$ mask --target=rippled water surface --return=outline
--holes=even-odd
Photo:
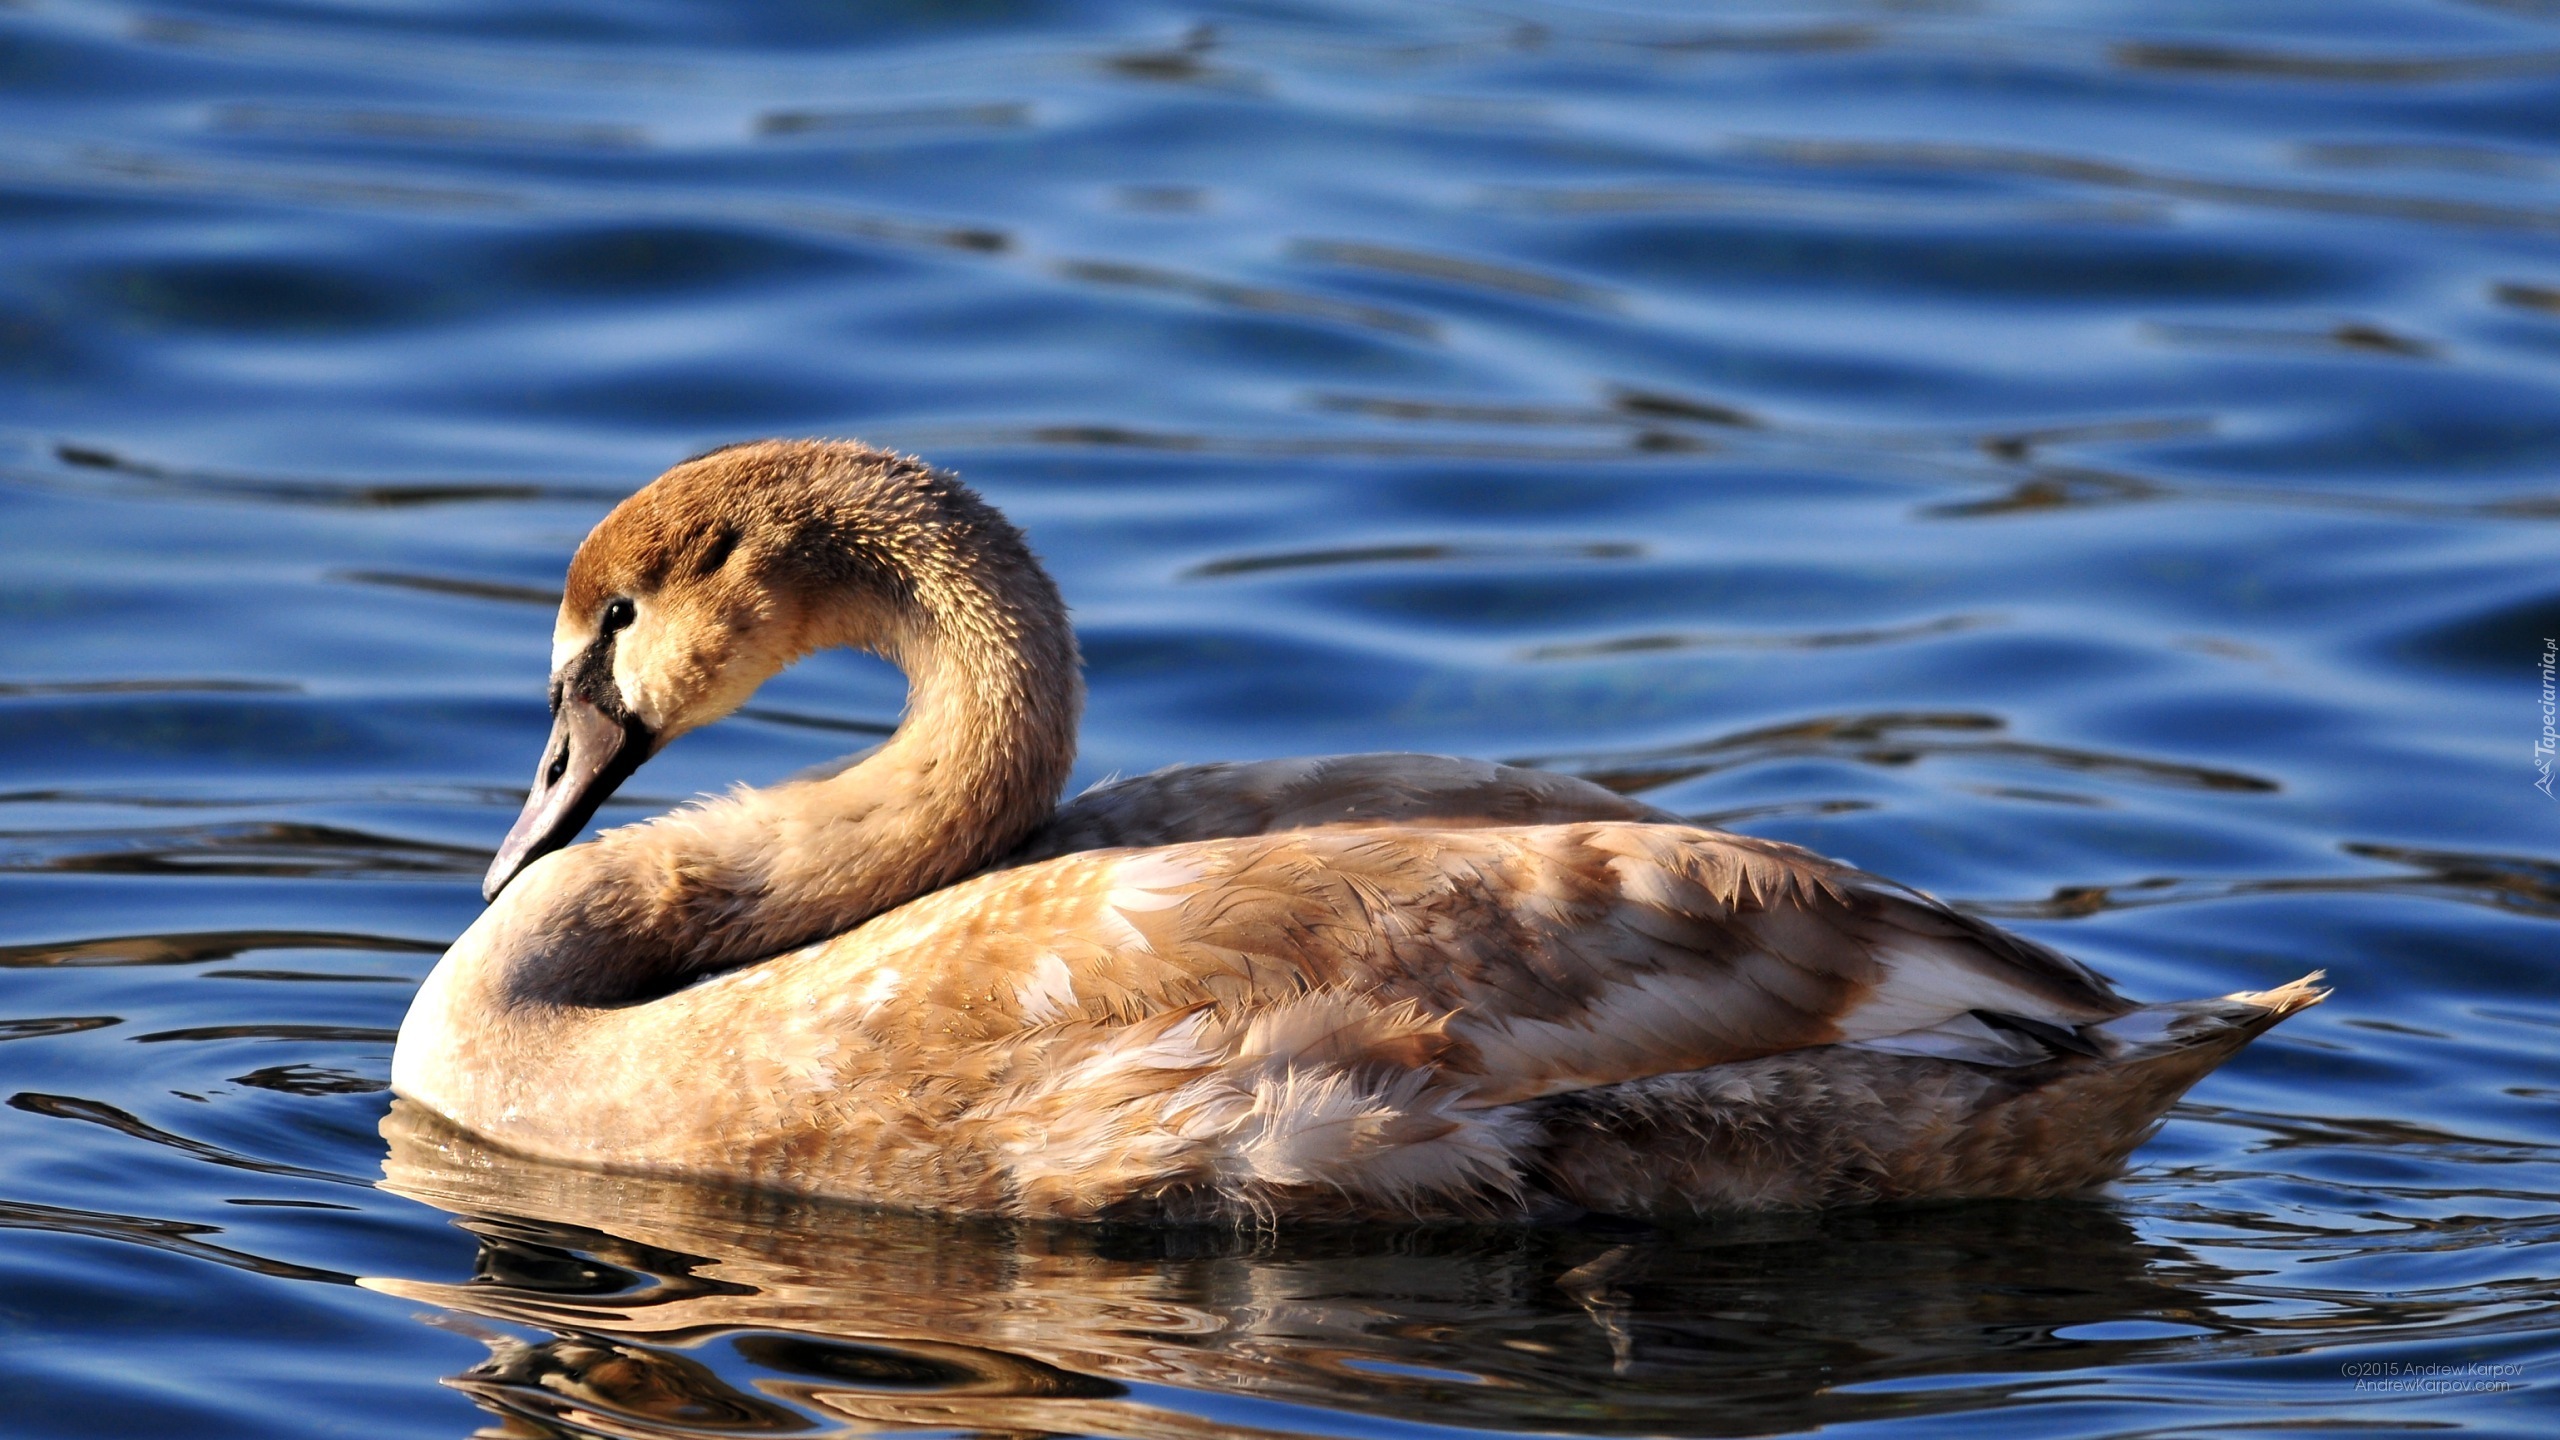
[[[8,0],[0,27],[0,1360],[11,1435],[1333,1434],[1882,1432],[1975,1437],[2315,1430],[2552,1434],[2560,1334],[2560,812],[2536,767],[2560,566],[2560,10],[2540,0],[2081,5],[2008,0],[1784,6],[509,3]],[[389,1044],[414,983],[477,910],[476,880],[536,758],[552,593],[572,544],[615,499],[684,454],[763,433],[861,435],[955,466],[1027,526],[1075,605],[1093,685],[1083,778],[1195,759],[1397,747],[1537,760],[1737,829],[1812,845],[1935,890],[2088,958],[2148,999],[2265,986],[2325,966],[2338,992],[2203,1083],[2108,1197],[1719,1222],[1241,1234],[959,1226],[524,1167],[389,1111]],[[607,821],[866,745],[899,710],[893,672],[828,655],[652,765]]]

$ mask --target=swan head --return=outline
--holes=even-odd
[[[676,466],[616,506],[582,542],[571,563],[554,632],[549,695],[554,724],[529,796],[486,876],[483,893],[491,900],[527,865],[574,840],[618,786],[672,739],[731,714],[775,674],[817,648],[842,645],[882,654],[910,670],[932,649],[933,591],[985,592],[1030,630],[1065,629],[1055,590],[1010,525],[958,482],[915,461],[847,442],[763,441],[719,449]]]

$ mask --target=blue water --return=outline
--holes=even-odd
[[[2560,804],[2537,788],[2543,657],[2560,617],[2560,10],[2542,0],[1704,5],[544,3],[14,0],[0,9],[0,1237],[0,1432],[29,1436],[679,1436],[824,1433],[1437,1436],[1483,1432],[1940,1435],[2551,1434],[2560,1417]],[[2146,999],[2259,987],[2325,966],[2338,991],[2202,1084],[2109,1196],[1720,1222],[1266,1234],[964,1227],[542,1170],[384,1121],[391,1031],[437,950],[461,929],[541,743],[550,592],[584,528],[675,458],[759,434],[861,435],[955,467],[1025,524],[1076,608],[1093,686],[1083,778],[1186,760],[1400,747],[1539,761],[1911,880],[2090,959]],[[828,655],[650,766],[608,822],[865,745],[901,703],[890,671]]]

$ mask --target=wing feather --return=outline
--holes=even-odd
[[[1607,821],[1447,830],[1337,826],[1135,850],[1090,851],[992,873],[920,900],[834,943],[871,954],[843,962],[899,969],[902,1005],[925,1006],[956,1037],[991,1043],[1024,1024],[1115,1025],[1206,1003],[1236,1019],[1317,991],[1412,1008],[1434,1027],[1433,1065],[1467,1090],[1464,1107],[1482,1107],[1838,1042],[2003,1065],[2043,1058],[2035,1025],[2071,1032],[2132,1008],[2091,971],[2044,947],[2007,935],[1919,894],[1787,845],[1684,826]],[[2034,1022],[2005,1029],[1974,1018],[1975,1011]]]
[[[2077,1037],[2111,1054],[2129,1042],[2101,1025],[2133,1008],[2084,967],[1901,888],[1787,845],[1671,824],[1586,819],[1550,825],[1445,829],[1338,825],[1131,850],[1095,850],[991,872],[920,898],[830,941],[703,981],[642,1008],[672,1053],[693,1053],[708,1035],[738,1045],[757,1132],[822,1137],[887,1126],[937,1178],[1039,1213],[1099,1213],[1134,1196],[1328,1186],[1391,1207],[1415,1196],[1496,1193],[1517,1182],[1525,1101],[1834,1044],[1990,1066],[2032,1065]],[[707,1145],[740,1128],[715,1107],[696,1117]],[[773,1164],[818,1164],[793,1150]]]
[[[1106,782],[1071,800],[1003,862],[1010,867],[1098,849],[1154,847],[1340,825],[1391,825],[1442,830],[1494,826],[1509,827],[1594,820],[1676,823],[1678,817],[1576,777],[1477,760],[1431,755],[1386,753],[1173,766],[1147,775]]]

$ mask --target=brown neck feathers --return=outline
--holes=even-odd
[[[901,728],[873,754],[844,770],[708,800],[562,853],[537,868],[562,867],[524,898],[544,908],[542,945],[515,967],[507,988],[521,999],[585,1005],[629,1004],[836,934],[976,871],[1025,837],[1051,814],[1072,763],[1083,696],[1076,648],[1058,592],[1013,526],[958,482],[911,462],[854,447],[810,442],[741,447],[680,468],[654,485],[721,486],[714,525],[738,536],[729,571],[755,576],[796,630],[777,666],[818,645],[850,645],[879,652],[906,671],[911,689]],[[618,511],[581,550],[571,589],[612,593],[611,554],[589,555],[623,516]]]

